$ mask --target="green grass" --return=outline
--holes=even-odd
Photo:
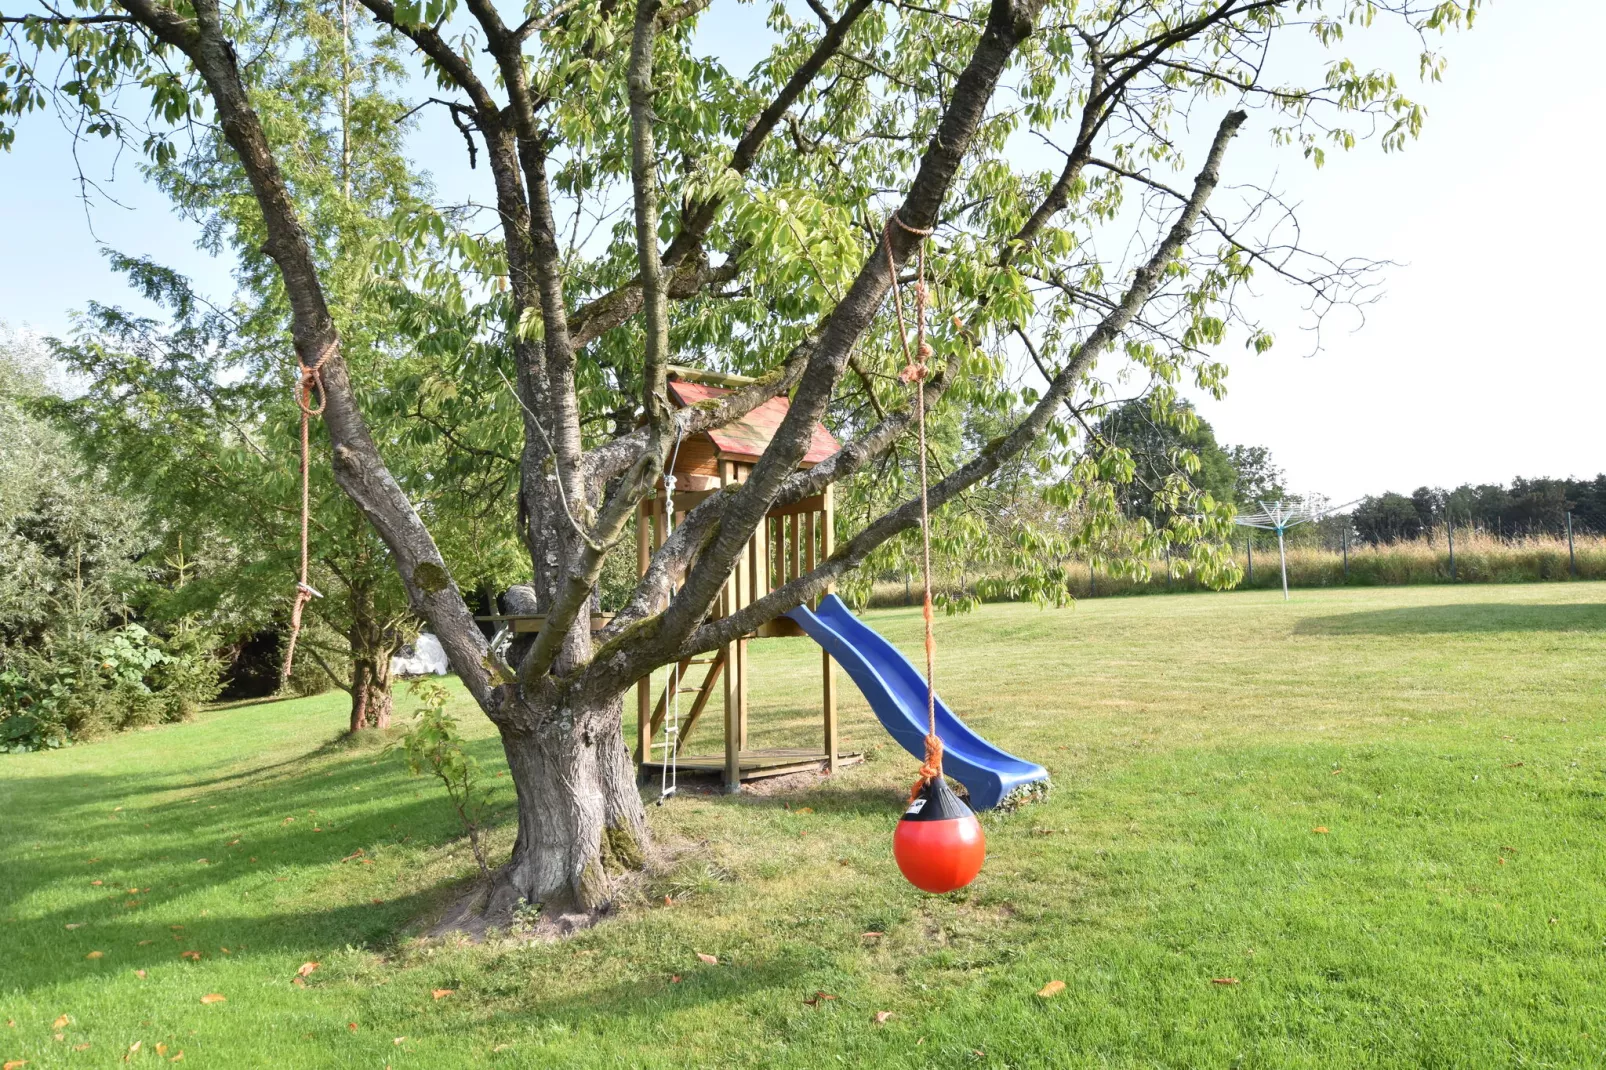
[[[1057,787],[1048,802],[986,819],[990,862],[970,890],[925,898],[899,879],[889,839],[914,762],[888,743],[852,687],[844,686],[845,737],[871,761],[789,795],[687,796],[649,815],[680,860],[598,928],[561,943],[423,941],[411,935],[474,868],[441,795],[374,744],[336,742],[345,715],[338,697],[244,706],[86,746],[0,759],[0,1020],[0,1058],[42,1066],[109,1066],[139,1040],[132,1064],[155,1061],[158,1042],[198,1066],[450,1066],[1587,1067],[1606,1061],[1606,820],[1606,584],[1298,592],[1292,604],[1262,592],[1086,602],[1067,612],[998,605],[939,622],[939,682],[949,702],[983,734],[1050,767]],[[756,644],[755,744],[803,743],[815,737],[818,652],[800,640]],[[872,624],[914,651],[919,617],[904,610],[872,613]],[[459,700],[480,757],[503,768],[490,728]],[[496,852],[511,839],[504,786]],[[1048,1001],[1034,993],[1055,978],[1069,987]],[[306,961],[321,963],[300,988],[290,982]]]

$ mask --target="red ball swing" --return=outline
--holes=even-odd
[[[927,302],[926,264],[923,240],[933,231],[908,226],[894,213],[882,234],[901,343],[908,362],[899,377],[904,382],[914,384],[919,436],[919,460],[927,697],[928,731],[925,741],[926,757],[894,836],[894,857],[903,875],[919,889],[936,895],[965,887],[979,874],[985,859],[985,836],[976,815],[949,787],[942,773],[942,744],[936,730],[934,672],[935,649],[932,606],[925,405],[923,385],[929,374],[928,360],[934,350],[925,340]],[[897,269],[891,247],[890,223],[917,238],[916,343],[912,354],[904,321]]]

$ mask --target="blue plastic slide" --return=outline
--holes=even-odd
[[[827,595],[816,612],[802,606],[786,614],[843,666],[865,697],[882,724],[905,750],[923,760],[927,722],[927,688],[923,674],[894,646],[852,614],[836,595]],[[1049,777],[1044,767],[1009,755],[977,735],[953,714],[939,696],[936,701],[937,729],[944,746],[944,771],[968,789],[972,809],[991,809],[1017,787]]]

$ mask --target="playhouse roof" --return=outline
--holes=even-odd
[[[720,455],[743,461],[755,461],[767,447],[789,410],[789,402],[783,395],[770,399],[741,418],[707,433]],[[668,384],[671,399],[678,405],[685,406],[731,393],[727,388],[673,379]],[[816,423],[808,450],[801,462],[803,466],[812,466],[827,458],[839,448],[837,440],[822,424]]]

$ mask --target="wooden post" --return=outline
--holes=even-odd
[[[822,704],[825,753],[827,772],[834,775],[838,770],[839,754],[836,684],[834,661],[828,652],[822,650]],[[821,517],[822,529],[822,558],[828,558],[834,551],[834,485],[827,485],[824,492]],[[835,584],[826,587],[826,593],[831,593]]]
[[[636,761],[639,767],[651,758],[650,745],[651,741],[648,728],[651,704],[651,674],[637,682],[637,736]],[[649,512],[653,507],[650,499],[641,503],[638,509],[636,532],[638,547],[638,578],[645,576],[649,566],[652,548],[649,544],[650,529]]]
[[[724,731],[725,753],[724,788],[727,793],[740,792],[740,750],[743,727],[741,714],[742,692],[742,668],[738,651],[740,643],[733,641],[723,647],[726,664],[724,679]],[[738,567],[727,580],[721,599],[720,615],[730,615],[736,608]],[[728,487],[735,482],[734,465],[728,461],[720,461],[720,476],[722,487]]]

